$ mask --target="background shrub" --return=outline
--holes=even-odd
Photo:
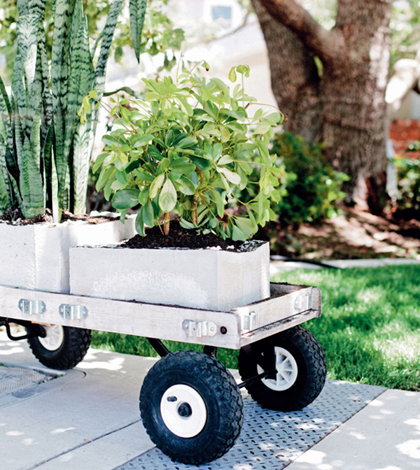
[[[330,218],[337,212],[337,203],[344,198],[344,194],[341,190],[342,183],[348,179],[346,175],[335,170],[325,159],[322,153],[322,146],[318,144],[308,146],[302,137],[286,132],[275,135],[271,151],[278,156],[277,165],[284,168],[285,174],[284,189],[282,199],[271,208],[278,214],[280,221],[290,224],[299,224],[305,222],[314,222]]]

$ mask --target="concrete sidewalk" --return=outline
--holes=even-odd
[[[198,467],[175,464],[154,447],[145,432],[139,418],[138,400],[142,379],[156,360],[90,349],[82,363],[74,370],[56,373],[57,377],[51,380],[51,371],[42,367],[31,354],[25,342],[14,343],[8,340],[4,333],[0,333],[0,363],[4,364],[0,393],[0,469],[5,470],[73,470],[152,469],[190,469]],[[263,410],[248,397],[245,401],[245,422],[240,439],[226,456],[201,468],[210,469],[256,470],[260,469],[321,470],[339,469],[350,470],[401,470],[420,469],[420,393],[398,391],[341,382],[328,382],[320,397],[302,412],[282,413]],[[23,382],[22,368],[29,374],[27,383]],[[11,379],[16,373],[20,382],[12,383]],[[3,383],[11,385],[7,390]]]

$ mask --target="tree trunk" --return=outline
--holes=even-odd
[[[258,16],[267,47],[271,76],[272,91],[281,111],[288,116],[288,121],[284,124],[285,130],[301,135],[309,142],[319,141],[321,134],[321,112],[319,94],[320,79],[313,55],[307,50],[295,34],[272,17],[261,4],[261,0],[251,0]]]
[[[305,137],[309,144],[316,141],[325,143],[325,150],[328,160],[339,170],[351,176],[345,187],[348,202],[354,201],[358,189],[365,187],[366,178],[373,178],[374,182],[382,181],[387,163],[385,148],[386,137],[385,126],[386,115],[385,94],[389,64],[389,55],[391,0],[339,0],[335,27],[330,32],[324,29],[299,5],[292,0],[252,0],[267,42],[274,93],[280,109],[290,113],[290,130]],[[318,57],[323,66],[316,82],[313,56]],[[296,88],[287,88],[288,83],[295,84]],[[308,94],[301,94],[299,86],[303,88]],[[305,117],[305,106],[308,113]]]

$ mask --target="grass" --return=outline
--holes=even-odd
[[[312,331],[323,347],[327,358],[329,378],[402,389],[420,391],[420,265],[406,265],[364,269],[326,270],[301,270],[277,275],[273,280],[277,281],[318,286],[322,291],[323,314],[321,318],[313,320],[305,325]],[[118,352],[148,356],[157,356],[144,338],[100,332],[94,332],[92,346]],[[237,351],[219,350],[218,359],[228,367],[237,367]],[[193,349],[193,345],[169,342],[165,342],[171,351],[178,349]]]

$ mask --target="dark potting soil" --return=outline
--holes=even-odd
[[[211,233],[203,235],[193,230],[182,228],[177,221],[173,221],[170,225],[170,231],[168,235],[164,235],[158,226],[146,229],[146,236],[144,237],[137,235],[132,238],[120,246],[125,248],[142,249],[177,248],[202,249],[214,247],[219,247],[224,250],[240,252],[249,250],[249,243],[245,243],[241,241],[234,241],[229,239],[224,240]]]
[[[25,219],[20,209],[19,209],[5,211],[0,217],[0,221],[15,225],[29,225],[49,223],[53,223],[53,219],[52,212],[48,209],[46,209],[45,213],[32,218]],[[116,217],[100,216],[91,216],[84,214],[76,215],[63,210],[61,222],[69,221],[85,221],[89,223],[95,224],[107,222],[110,220],[115,220]]]
[[[8,223],[13,223],[11,224],[17,223],[20,225],[30,225],[35,224],[52,222],[52,215],[48,210],[43,214],[32,218],[26,219],[23,215],[20,209],[13,210],[8,210],[4,212],[0,218],[1,221]]]

